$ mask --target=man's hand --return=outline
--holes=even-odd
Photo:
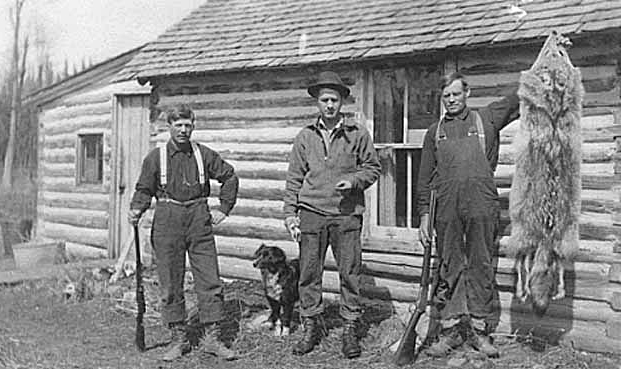
[[[142,211],[139,209],[130,209],[128,212],[128,221],[132,226],[136,226],[138,223],[142,214]]]
[[[348,180],[341,180],[335,185],[335,189],[338,191],[343,192],[349,190],[351,190],[353,187],[352,183]]]
[[[227,216],[221,211],[217,209],[213,209],[212,211],[211,209],[212,223],[213,225],[217,225],[221,223]]]
[[[420,219],[419,234],[419,238],[421,242],[425,245],[429,243],[431,239],[430,238],[428,233],[429,219],[429,214],[423,214]]]
[[[299,217],[295,216],[290,216],[285,219],[285,226],[289,232],[294,242],[300,242],[301,238],[300,221]]]

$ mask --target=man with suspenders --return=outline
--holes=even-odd
[[[190,350],[185,324],[186,314],[184,294],[185,254],[188,253],[198,299],[199,318],[204,334],[201,340],[201,350],[231,360],[235,354],[220,341],[219,321],[223,318],[223,292],[220,279],[212,224],[216,225],[224,220],[233,207],[236,201],[239,182],[232,166],[223,160],[215,151],[190,140],[194,127],[195,115],[188,107],[182,106],[168,111],[167,117],[170,139],[166,144],[152,150],[144,160],[128,215],[130,223],[136,224],[145,210],[149,208],[153,196],[157,199],[152,228],[152,242],[157,262],[157,270],[162,296],[161,304],[163,323],[171,330],[172,340],[169,350],[163,356],[164,361],[174,360]],[[210,191],[210,178],[221,182],[219,197],[220,207],[210,209],[207,202]]]
[[[497,297],[493,259],[494,246],[497,233],[499,212],[499,200],[494,180],[499,151],[499,130],[518,117],[519,103],[517,95],[513,94],[476,112],[468,108],[466,102],[470,92],[467,82],[462,74],[457,72],[443,78],[441,88],[442,92],[441,99],[446,112],[438,123],[431,125],[424,139],[418,183],[418,207],[421,218],[419,232],[422,240],[428,240],[427,227],[429,221],[429,196],[432,188],[437,191],[436,227],[437,239],[437,251],[441,261],[438,284],[434,298],[434,306],[441,328],[439,339],[429,347],[428,354],[435,356],[444,356],[465,342],[491,358],[499,354],[488,336],[495,327]]]

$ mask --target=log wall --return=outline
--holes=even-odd
[[[506,243],[510,230],[508,211],[508,194],[514,169],[514,153],[511,144],[519,123],[515,121],[501,132],[500,156],[496,179],[502,199],[501,238],[496,268],[501,312],[499,331],[507,333],[537,327],[557,333],[559,339],[571,342],[574,347],[593,351],[614,347],[621,353],[621,341],[610,327],[617,327],[621,318],[621,286],[615,278],[621,258],[617,241],[621,236],[621,226],[613,222],[613,213],[621,208],[617,186],[620,182],[614,159],[619,157],[612,134],[605,128],[613,123],[621,107],[620,51],[618,46],[576,42],[570,53],[573,63],[581,68],[586,91],[582,123],[583,136],[581,250],[566,274],[568,297],[553,303],[544,319],[535,318],[528,307],[513,299],[515,276],[513,259],[506,255]],[[282,247],[290,257],[296,257],[299,252],[283,227],[282,199],[289,152],[292,140],[303,125],[313,121],[316,115],[315,103],[307,95],[305,89],[314,70],[226,74],[196,78],[169,78],[156,81],[154,107],[162,111],[178,103],[189,103],[197,113],[197,128],[193,137],[215,150],[234,165],[240,178],[239,201],[228,219],[215,229],[222,277],[259,279],[258,271],[252,268],[250,260],[255,249],[263,242]],[[407,242],[375,238],[371,235],[363,244],[363,291],[366,296],[403,302],[415,302],[417,295],[423,254],[415,238]],[[473,90],[468,103],[475,108],[484,106],[516,89],[520,71],[528,69],[536,57],[539,46],[498,50],[479,50],[451,55],[451,59],[468,77]],[[338,70],[352,86],[353,98],[343,107],[346,114],[359,117],[367,101],[360,101],[371,66],[363,65]],[[329,255],[324,279],[326,292],[339,292],[334,260]],[[158,123],[153,144],[167,140],[163,125]],[[213,183],[210,205],[217,205],[218,183]]]
[[[41,107],[39,115],[40,134],[39,179],[37,237],[63,240],[73,247],[84,249],[92,248],[101,249],[108,249],[110,189],[112,130],[112,97],[114,93],[127,92],[136,92],[145,90],[134,81],[112,84],[100,84],[94,87],[85,88]],[[101,184],[77,184],[77,144],[79,134],[103,134],[103,179]]]

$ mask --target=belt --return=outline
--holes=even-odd
[[[204,197],[200,197],[202,198],[197,198],[192,200],[184,201],[178,201],[170,198],[166,198],[158,199],[158,202],[161,202],[173,204],[186,207],[197,203],[206,202],[208,201],[208,198]]]

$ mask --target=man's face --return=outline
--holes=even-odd
[[[342,106],[342,100],[340,95],[338,91],[328,88],[324,88],[319,91],[319,94],[317,100],[317,105],[321,115],[323,122],[331,122],[339,118],[340,110]]]
[[[465,91],[461,80],[455,80],[450,84],[443,89],[442,94],[442,102],[447,112],[447,114],[452,116],[460,114],[466,107],[466,103],[468,92],[469,91]]]
[[[189,143],[192,132],[194,129],[194,125],[190,119],[183,119],[183,118],[173,122],[169,124],[169,129],[171,138],[178,144],[184,144]]]

